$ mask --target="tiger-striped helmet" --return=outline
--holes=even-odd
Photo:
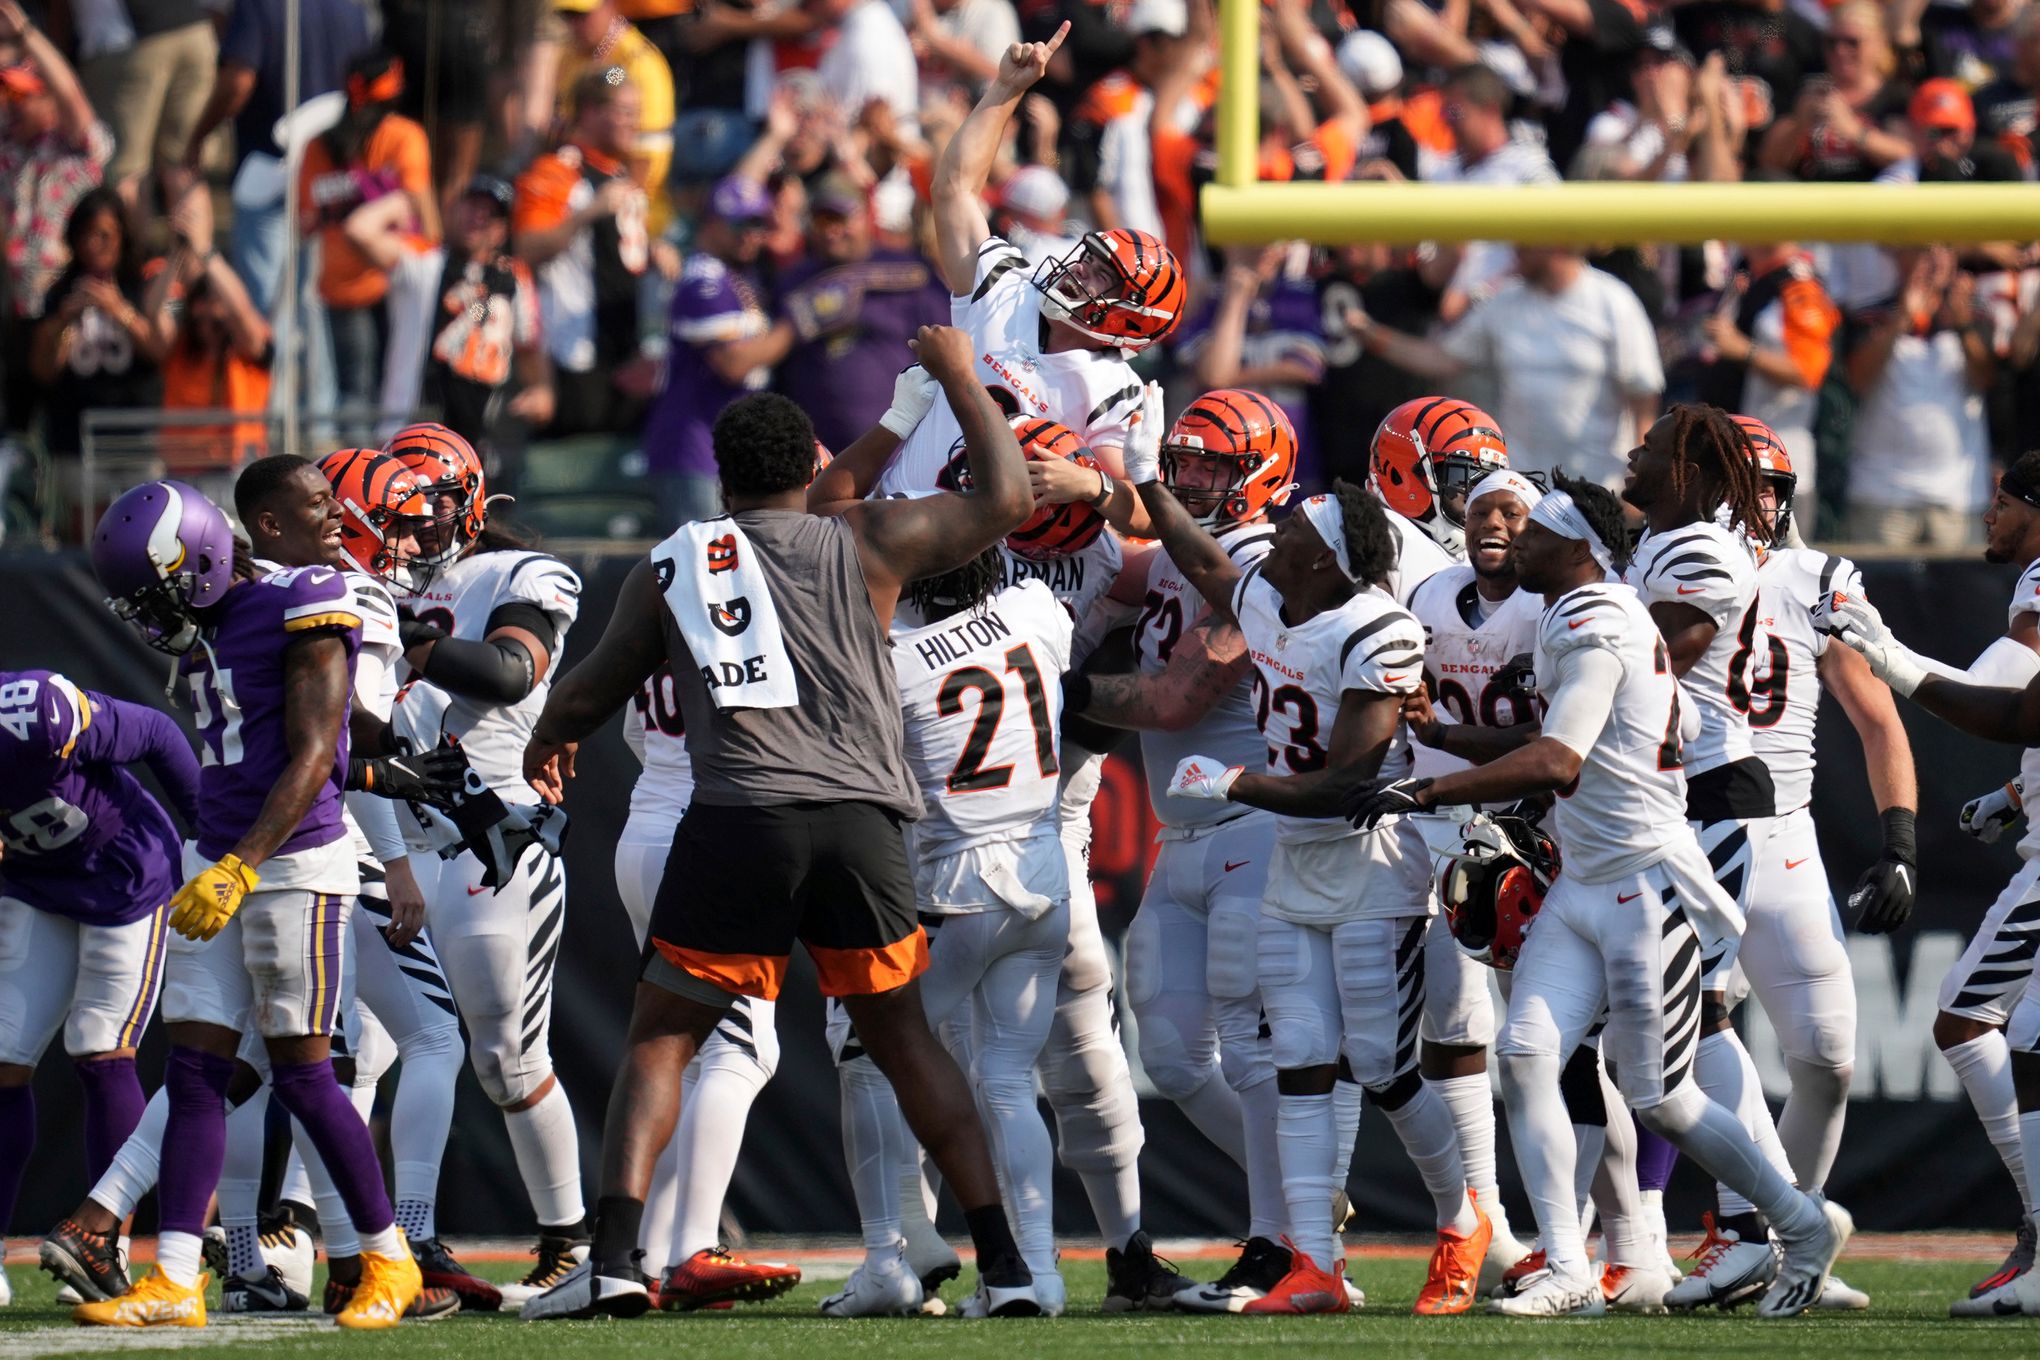
[[[472,545],[486,526],[486,493],[484,467],[468,440],[442,424],[419,421],[396,432],[384,450],[397,458],[413,473],[431,506],[432,523],[421,539],[421,561],[434,569],[456,561]]]
[[[420,557],[416,534],[431,521],[432,506],[414,473],[398,458],[379,449],[352,448],[333,451],[318,462],[319,471],[326,477],[342,507],[342,550],[357,569],[391,581],[407,590],[421,589],[430,571]]]
[[[1064,257],[1043,259],[1033,278],[1042,296],[1041,311],[1051,319],[1063,321],[1091,339],[1126,352],[1137,352],[1166,336],[1177,325],[1188,300],[1187,280],[1179,262],[1162,240],[1142,231],[1118,228],[1102,232],[1089,232]]]
[[[1416,525],[1455,556],[1464,556],[1464,493],[1490,471],[1509,466],[1506,441],[1496,421],[1478,406],[1453,397],[1424,397],[1405,402],[1386,415],[1373,436],[1370,460],[1370,485],[1383,504]],[[1448,507],[1448,501],[1457,506],[1457,519]]]
[[[1788,450],[1774,430],[1765,422],[1753,416],[1735,414],[1730,417],[1748,439],[1751,457],[1759,474],[1774,490],[1775,510],[1772,522],[1772,544],[1784,543],[1789,533],[1791,511],[1797,478]]]
[[[1201,395],[1180,414],[1160,446],[1160,471],[1163,484],[1201,526],[1214,531],[1260,517],[1272,505],[1285,504],[1294,488],[1299,443],[1289,418],[1275,402],[1258,392],[1221,388]]]

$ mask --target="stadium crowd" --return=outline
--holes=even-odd
[[[1179,399],[1217,385],[1264,391],[1297,422],[1306,488],[1364,472],[1368,433],[1404,398],[1441,389],[1494,409],[1525,466],[1613,479],[1639,428],[1667,401],[1703,397],[1768,419],[1802,471],[1804,528],[1822,538],[1948,548],[1970,541],[1995,465],[2040,441],[2040,277],[2030,243],[1906,250],[1784,242],[1515,251],[1505,245],[1207,250],[1198,242],[1196,187],[1212,173],[1216,48],[1211,0],[444,0],[303,0],[298,93],[310,105],[285,120],[284,0],[49,0],[35,19],[10,0],[1,8],[5,428],[39,435],[41,477],[14,477],[11,495],[46,511],[93,492],[75,486],[85,410],[231,410],[236,419],[179,431],[187,458],[238,461],[266,450],[288,253],[303,271],[301,408],[381,408],[392,417],[427,408],[481,445],[507,488],[525,442],[595,434],[642,445],[643,489],[664,524],[714,505],[708,425],[733,396],[770,387],[809,409],[825,444],[840,448],[877,418],[915,327],[947,318],[945,290],[927,261],[930,169],[1009,42],[1074,28],[1001,149],[988,196],[996,227],[1038,263],[1093,226],[1148,230],[1189,262],[1191,319],[1141,363]],[[1262,178],[1521,184],[1557,179],[2031,180],[2040,20],[2023,1],[1823,0],[1280,0],[1264,25],[1258,162]],[[296,195],[303,250],[286,252],[286,198]],[[303,147],[298,180],[286,185],[281,135]]]

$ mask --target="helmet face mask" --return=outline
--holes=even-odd
[[[1768,547],[1785,544],[1789,540],[1792,507],[1797,481],[1790,454],[1774,430],[1764,421],[1748,415],[1735,414],[1730,417],[1746,437],[1750,456],[1761,478],[1773,491],[1775,507],[1771,517],[1771,532]]]
[[[1181,269],[1167,247],[1146,233],[1117,229],[1107,233],[1090,232],[1063,257],[1043,259],[1032,276],[1043,316],[1071,327],[1095,342],[1130,352],[1141,350],[1170,333],[1180,318],[1187,293]]]
[[[1172,437],[1160,449],[1160,481],[1199,526],[1210,531],[1240,517],[1243,499],[1240,495],[1258,459],[1251,454],[1230,454],[1205,449],[1197,436]]]
[[[397,457],[374,449],[343,449],[328,455],[318,462],[342,507],[342,550],[353,568],[388,581],[411,593],[423,589],[434,572],[425,558],[421,538],[430,533],[433,522],[428,501],[411,472]]]
[[[107,598],[106,603],[115,616],[135,629],[143,641],[153,649],[174,656],[182,656],[195,647],[200,626],[188,601],[195,584],[191,573],[176,573],[157,585],[142,589],[129,596]]]
[[[1454,940],[1469,957],[1500,972],[1513,970],[1528,932],[1560,867],[1556,843],[1535,823],[1518,815],[1477,816],[1463,828],[1460,848],[1446,853],[1438,882],[1439,899]]]
[[[1285,504],[1294,488],[1297,447],[1294,428],[1280,407],[1260,393],[1234,389],[1219,389],[1201,394],[1182,411],[1159,444],[1160,482],[1200,526],[1213,533],[1260,518],[1271,505]]]
[[[199,611],[219,601],[234,582],[234,535],[223,511],[194,488],[174,481],[146,482],[122,494],[106,509],[92,535],[91,556],[95,573],[108,594],[106,603],[117,616],[134,627],[148,646],[173,655],[184,655],[200,640]]]
[[[1386,415],[1372,437],[1369,484],[1385,506],[1413,524],[1456,557],[1464,556],[1464,508],[1466,491],[1486,474],[1509,466],[1506,444],[1494,419],[1470,403],[1451,398],[1423,397],[1403,403]]]
[[[484,470],[479,458],[465,439],[443,425],[422,422],[399,431],[386,447],[386,452],[398,458],[415,479],[427,505],[427,515],[414,532],[419,552],[407,562],[419,590],[441,569],[463,557],[486,527],[486,495]]]

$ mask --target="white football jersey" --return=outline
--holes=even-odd
[[[1221,801],[1174,798],[1167,793],[1176,767],[1185,756],[1203,755],[1230,765],[1257,768],[1266,758],[1255,714],[1253,684],[1245,679],[1195,724],[1176,732],[1142,730],[1139,737],[1153,811],[1161,825],[1180,828],[1210,826],[1239,815],[1239,809]],[[1165,670],[1176,643],[1210,613],[1203,599],[1164,551],[1151,555],[1144,601],[1132,638],[1137,674],[1154,676]],[[1217,540],[1242,571],[1265,557],[1274,536],[1273,528],[1264,521],[1226,529]]]
[[[1564,681],[1566,657],[1587,648],[1604,648],[1622,661],[1623,673],[1604,725],[1583,758],[1578,780],[1557,799],[1554,834],[1562,848],[1564,874],[1584,882],[1604,882],[1645,868],[1668,853],[1667,827],[1682,830],[1686,817],[1686,779],[1681,765],[1679,709],[1682,688],[1670,668],[1668,650],[1644,603],[1632,590],[1613,583],[1597,583],[1569,591],[1543,611],[1533,658],[1541,696],[1551,703]]]
[[[923,818],[915,827],[915,853],[923,860],[980,845],[1056,833],[1062,672],[1067,666],[1073,626],[1067,611],[1043,585],[1031,582],[998,591],[979,611],[959,613],[916,628],[895,624],[891,641],[904,716],[906,756],[923,792]]]
[[[2027,566],[2015,586],[2008,609],[2008,627],[2024,614],[2040,613],[2040,559]],[[2033,815],[2039,808],[2028,812],[2026,823],[2028,829],[2016,848],[2022,859],[2030,860],[2040,856],[2040,818]],[[2029,790],[2040,789],[2040,747],[2026,749],[2022,757],[2020,771],[2024,787]]]
[[[978,248],[973,292],[952,298],[952,324],[968,333],[977,347],[977,374],[1006,414],[1045,417],[1072,429],[1086,447],[1121,445],[1142,400],[1142,381],[1117,349],[1070,349],[1050,353],[1045,350],[1046,327],[1024,255],[1010,242],[993,235]],[[939,391],[932,408],[901,446],[878,483],[878,495],[910,494],[932,488],[961,445],[962,429]]]
[[[574,571],[547,553],[525,550],[476,551],[441,570],[423,590],[413,593],[406,602],[419,620],[437,624],[453,637],[480,642],[496,608],[513,603],[531,604],[547,614],[557,632],[547,673],[517,704],[502,705],[451,694],[440,724],[460,740],[474,770],[506,801],[523,804],[537,801],[537,795],[522,778],[522,752],[549,693],[550,677],[560,666],[568,630],[579,612],[581,582]]]
[[[1385,509],[1384,514],[1399,538],[1397,562],[1390,575],[1388,589],[1397,601],[1407,606],[1419,586],[1431,576],[1456,564],[1459,560],[1433,539],[1420,527],[1402,515]]]
[[[654,817],[683,815],[691,802],[694,784],[691,762],[684,740],[685,726],[669,663],[662,661],[655,673],[641,687],[624,716],[626,739],[639,756],[643,768],[631,792],[630,815]]]
[[[1441,722],[1501,728],[1536,719],[1535,711],[1521,711],[1493,680],[1512,658],[1532,652],[1544,603],[1540,596],[1520,589],[1499,604],[1486,601],[1478,595],[1474,568],[1462,562],[1429,577],[1415,591],[1408,606],[1425,631],[1425,671],[1434,689],[1434,711]],[[1416,776],[1433,778],[1468,767],[1468,761],[1432,748],[1412,745]]]
[[[1639,545],[1625,577],[1647,606],[1664,601],[1697,607],[1713,621],[1717,630],[1714,640],[1681,680],[1688,700],[1700,712],[1700,735],[1686,750],[1686,775],[1691,778],[1752,755],[1748,714],[1750,673],[1757,645],[1758,588],[1756,564],[1744,538],[1712,523],[1697,523],[1662,534],[1647,534]]]
[[[1759,632],[1763,642],[1757,649],[1750,678],[1748,719],[1753,750],[1771,771],[1780,814],[1798,810],[1810,803],[1815,770],[1815,735],[1822,688],[1815,666],[1829,645],[1829,637],[1812,626],[1812,611],[1830,591],[1840,589],[1861,599],[1864,588],[1854,562],[1805,547],[1767,549],[1759,569]]]
[[[1418,621],[1381,592],[1364,588],[1338,609],[1325,611],[1293,628],[1282,619],[1282,596],[1263,579],[1259,565],[1249,569],[1236,588],[1232,604],[1253,663],[1252,698],[1263,743],[1265,774],[1285,776],[1323,769],[1342,698],[1348,689],[1399,695],[1414,691],[1423,683],[1423,636]],[[1316,819],[1278,816],[1278,840],[1290,843],[1328,840],[1362,834],[1342,818]],[[1400,724],[1379,769],[1383,776],[1399,776],[1409,769],[1407,734]]]
[[[1098,538],[1079,552],[1037,560],[1019,556],[1001,543],[1001,589],[1038,580],[1064,605],[1071,618],[1080,622],[1088,617],[1110,590],[1124,567],[1124,551],[1116,534],[1108,527]]]

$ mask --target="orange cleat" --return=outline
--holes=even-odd
[[[779,1262],[749,1262],[730,1254],[726,1249],[720,1247],[700,1250],[683,1262],[669,1267],[659,1286],[659,1308],[670,1313],[729,1306],[734,1301],[760,1301],[773,1298],[798,1286],[802,1277],[799,1268]]]
[[[1266,1295],[1246,1303],[1240,1311],[1246,1314],[1300,1314],[1347,1313],[1351,1307],[1344,1280],[1344,1262],[1337,1262],[1332,1270],[1323,1269],[1286,1237],[1282,1240],[1292,1253],[1290,1269]]]
[[[1453,1315],[1470,1311],[1477,1297],[1480,1271],[1493,1235],[1492,1222],[1479,1205],[1473,1192],[1468,1190],[1468,1199],[1477,1219],[1472,1232],[1460,1234],[1448,1229],[1439,1229],[1438,1244],[1431,1259],[1426,1283],[1413,1308],[1415,1315]]]

